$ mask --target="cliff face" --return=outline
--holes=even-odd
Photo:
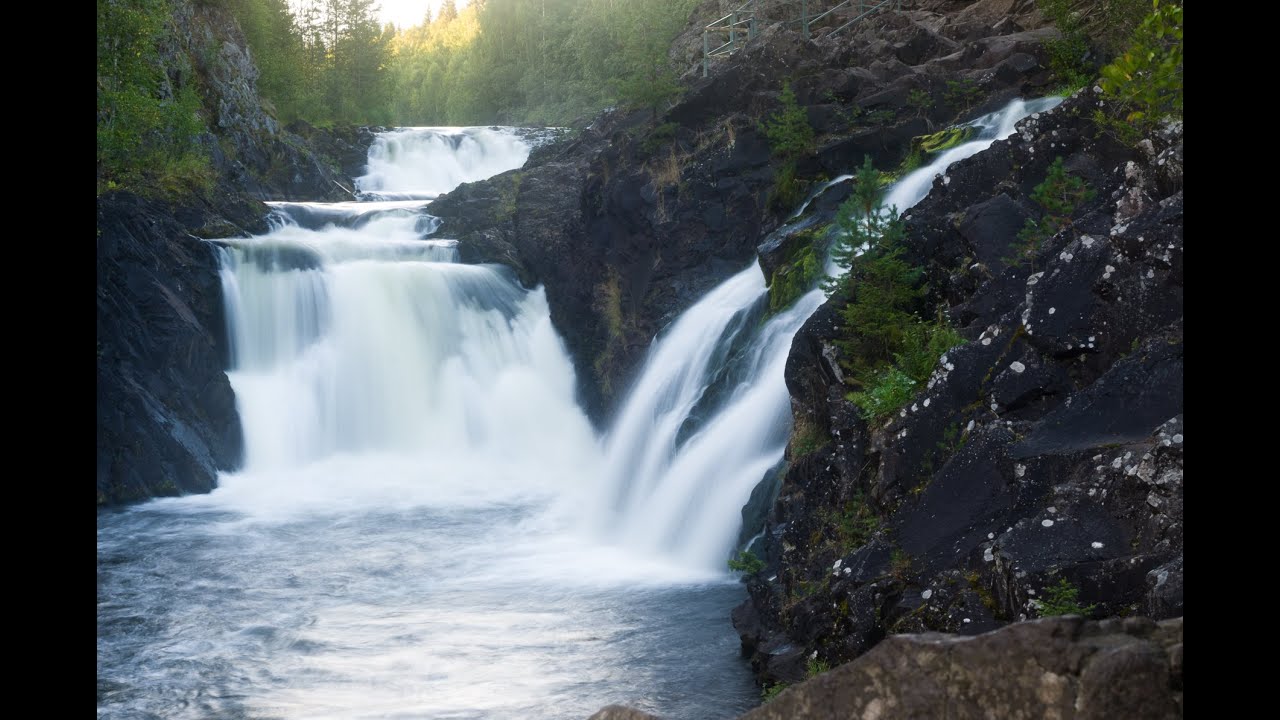
[[[233,394],[226,376],[227,353],[218,266],[213,246],[199,238],[227,237],[265,231],[266,199],[349,199],[339,184],[351,186],[334,161],[310,151],[299,137],[282,129],[263,107],[256,92],[256,72],[235,18],[215,4],[176,0],[166,41],[160,49],[171,96],[184,85],[194,85],[200,94],[206,130],[198,139],[218,178],[211,188],[168,191],[159,199],[146,199],[126,191],[108,191],[97,198],[97,504],[102,505],[186,492],[208,491],[214,487],[217,471],[236,468],[242,455],[241,433]],[[328,137],[329,152],[346,157],[359,152],[363,137]]]
[[[1038,28],[1035,13],[1012,12],[986,25],[926,9],[867,20],[839,36],[808,39],[772,20],[729,61],[713,64],[709,78],[692,72],[685,96],[666,112],[609,112],[555,145],[535,151],[522,169],[461,187],[433,203],[428,211],[445,219],[437,235],[459,239],[466,260],[503,262],[515,268],[526,283],[545,283],[553,319],[576,363],[581,400],[596,424],[603,424],[621,400],[654,335],[706,292],[753,261],[758,246],[820,181],[851,171],[869,154],[883,169],[897,166],[907,155],[912,138],[995,109],[1014,97],[1043,95],[1050,76],[1041,63],[1043,41],[1055,32]],[[797,160],[795,184],[777,181],[781,161],[759,123],[780,109],[783,83],[790,85],[816,133],[815,150]],[[815,220],[830,220],[841,197],[837,189]],[[707,19],[696,13],[689,32],[698,34]]]
[[[951,167],[907,218],[908,257],[926,270],[935,300],[961,329],[968,342],[948,352],[926,387],[895,417],[877,426],[862,421],[839,380],[841,328],[835,299],[818,311],[796,337],[786,371],[796,425],[806,433],[808,452],[794,440],[788,451],[790,465],[759,549],[769,567],[749,579],[750,598],[733,616],[754,666],[763,682],[796,682],[812,656],[834,665],[859,656],[890,633],[928,631],[976,633],[1037,615],[1064,582],[1098,615],[1176,616],[1182,613],[1183,315],[1182,128],[1171,124],[1133,150],[1098,134],[1091,118],[1100,100],[1087,89],[1055,109],[1026,119],[1011,138]],[[1072,221],[1021,264],[1012,263],[1019,228],[1040,210],[1029,198],[1056,158],[1096,192]],[[856,517],[866,532],[857,538],[847,530]]]

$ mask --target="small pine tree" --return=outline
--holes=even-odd
[[[854,194],[839,207],[836,222],[841,231],[831,252],[836,265],[849,270],[843,276],[826,280],[824,287],[829,295],[839,293],[852,296],[842,312],[847,327],[856,329],[843,344],[852,360],[855,377],[867,370],[891,360],[895,351],[902,346],[904,333],[915,322],[911,310],[924,292],[918,285],[922,269],[910,265],[903,258],[904,224],[895,208],[884,210],[881,205],[882,195],[881,176],[867,156],[857,174]]]
[[[1031,197],[1045,212],[1040,221],[1028,219],[1018,236],[1019,243],[1015,247],[1014,256],[1005,259],[1013,264],[1020,264],[1034,255],[1039,249],[1041,243],[1072,224],[1072,216],[1082,204],[1092,199],[1097,193],[1086,185],[1082,178],[1072,175],[1065,170],[1062,157],[1058,156],[1051,165],[1044,181],[1035,187]]]
[[[815,140],[814,130],[809,123],[805,109],[799,105],[795,94],[789,82],[786,82],[780,96],[783,108],[761,123],[761,129],[769,140],[771,149],[775,155],[786,160],[793,160],[803,155],[812,154]]]

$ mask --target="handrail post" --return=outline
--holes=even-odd
[[[709,53],[708,30],[704,27],[703,38],[703,47],[704,51],[703,64],[703,76],[705,79],[708,75]]]
[[[808,0],[802,0],[801,16],[803,35],[806,39],[810,38],[807,5]]]
[[[730,44],[730,50],[736,49],[736,28],[738,20],[738,12],[733,10],[730,26],[730,36],[729,40]]]

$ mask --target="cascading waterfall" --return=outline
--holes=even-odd
[[[741,509],[767,471],[781,461],[790,429],[789,395],[784,380],[785,363],[795,333],[825,299],[821,290],[810,291],[788,309],[759,325],[768,290],[759,264],[753,263],[687,310],[652,346],[642,372],[606,440],[606,481],[598,505],[612,512],[608,523],[600,523],[620,542],[656,549],[697,567],[721,568],[739,538]],[[1055,107],[1062,98],[1051,97],[1033,101],[1015,100],[1000,111],[974,119],[975,138],[942,154],[928,165],[908,175],[889,189],[884,204],[905,211],[925,197],[935,177],[956,161],[972,156],[1013,133],[1016,123],[1028,115]],[[849,177],[843,176],[820,187],[792,217],[798,217],[817,195]],[[709,403],[706,396],[719,391],[721,397]],[[843,271],[829,263],[827,270],[832,275]]]
[[[755,262],[688,309],[657,339],[617,420],[603,438],[596,438],[574,398],[574,370],[551,323],[544,293],[522,289],[502,268],[459,264],[454,241],[431,237],[439,222],[424,213],[427,200],[463,182],[522,165],[530,149],[525,137],[495,128],[435,128],[383,132],[372,147],[357,203],[274,203],[269,235],[219,242],[233,362],[229,372],[244,426],[247,456],[243,470],[223,475],[214,493],[161,500],[99,517],[98,718],[310,717],[529,718],[584,717],[607,703],[621,702],[675,719],[733,716],[759,700],[724,615],[743,595],[723,566],[740,533],[740,511],[753,489],[781,459],[791,424],[783,372],[793,336],[824,299],[817,289],[768,317],[766,280]],[[946,163],[980,150],[1028,113],[1052,104],[1019,102],[978,122],[982,134],[899,183],[902,210],[917,202]]]
[[[579,529],[580,499],[602,474],[601,444],[576,403],[573,367],[552,325],[544,292],[522,288],[504,267],[460,264],[454,240],[430,237],[439,223],[424,212],[429,198],[460,182],[521,165],[537,135],[487,128],[397,130],[381,135],[371,149],[360,203],[272,203],[271,232],[261,237],[218,241],[232,361],[228,371],[245,431],[246,463],[209,494],[167,499],[99,517],[99,718],[309,717],[530,718],[582,717],[617,700],[679,719],[734,715],[750,706],[757,695],[723,615],[742,591],[725,573],[690,570],[667,558],[597,542]]]

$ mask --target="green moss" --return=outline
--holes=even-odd
[[[821,245],[829,226],[823,226],[819,228],[811,228],[796,234],[796,239],[800,241],[788,259],[774,271],[769,287],[770,313],[776,313],[790,306],[796,300],[816,287],[826,273],[822,259]]]
[[[796,207],[804,200],[809,183],[798,176],[797,166],[795,160],[788,160],[778,167],[774,176],[774,184],[770,191],[766,201],[768,206],[778,212],[784,212]]]
[[[501,222],[511,221],[516,216],[519,193],[523,177],[523,172],[515,172],[510,175],[507,182],[500,189],[499,202],[495,218]]]
[[[764,686],[761,693],[762,703],[767,703],[773,700],[779,694],[790,686],[784,682],[779,682],[773,684]]]
[[[861,493],[856,493],[846,504],[836,526],[840,548],[845,551],[853,550],[866,544],[880,527],[880,520],[865,501]]]
[[[790,456],[793,461],[803,457],[813,452],[828,442],[830,438],[820,429],[817,424],[806,418],[802,417],[796,420],[793,426],[790,443],[791,454]]]
[[[936,133],[917,137],[912,139],[912,146],[920,148],[924,153],[931,154],[951,149],[969,141],[977,132],[976,128],[967,125],[947,128]]]

